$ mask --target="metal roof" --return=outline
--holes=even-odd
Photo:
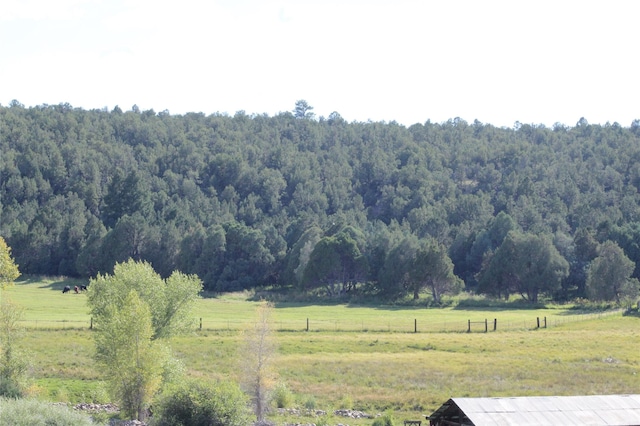
[[[432,425],[455,424],[473,426],[554,426],[559,425],[636,426],[640,425],[640,395],[594,395],[592,396],[551,396],[484,398],[452,398],[428,417]]]

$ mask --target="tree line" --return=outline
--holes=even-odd
[[[229,291],[276,285],[302,292],[317,291],[328,296],[367,291],[390,299],[419,296],[426,290],[436,302],[445,294],[465,289],[502,297],[516,294],[535,302],[541,295],[559,300],[582,298],[618,300],[636,292],[640,254],[640,119],[625,127],[619,124],[593,125],[582,117],[573,127],[557,124],[552,127],[517,123],[511,129],[456,118],[438,124],[428,121],[407,127],[394,122],[347,122],[336,111],[327,117],[315,117],[309,104],[299,100],[292,111],[269,115],[187,113],[180,115],[141,109],[85,110],[67,104],[26,107],[15,101],[0,107],[0,230],[23,273],[90,277],[113,272],[114,264],[130,260],[149,262],[163,278],[176,271],[199,276],[209,291]],[[615,285],[601,278],[614,271],[621,277]]]

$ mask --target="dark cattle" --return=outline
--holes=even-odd
[[[80,291],[86,291],[87,289],[87,285],[81,285],[80,287]]]
[[[79,288],[80,287],[76,286],[75,285],[74,290],[76,294],[79,293]]]
[[[70,292],[70,286],[65,286],[62,291],[63,294],[69,292]]]

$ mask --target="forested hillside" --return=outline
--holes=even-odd
[[[273,116],[261,115],[188,114],[120,109],[86,111],[67,104],[27,108],[15,101],[0,110],[0,235],[6,240],[22,273],[92,277],[101,272],[112,272],[114,264],[130,258],[149,261],[163,277],[176,270],[199,275],[208,290],[227,291],[270,285],[292,286],[300,291],[321,288],[328,294],[366,290],[396,297],[428,289],[434,298],[461,285],[499,296],[517,293],[535,301],[539,292],[560,299],[586,296],[592,263],[619,247],[632,262],[633,277],[639,277],[640,238],[640,122],[592,126],[583,118],[573,127],[557,125],[552,128],[518,123],[511,129],[457,119],[406,127],[393,122],[347,122],[337,113],[315,119],[308,104],[300,100],[292,112]],[[525,275],[514,279],[500,264],[527,268],[544,263],[546,270],[530,271],[531,276],[544,277],[539,289]]]

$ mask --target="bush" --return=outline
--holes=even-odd
[[[197,381],[190,381],[164,393],[155,406],[151,424],[156,426],[245,426],[250,423],[247,399],[244,393],[234,384],[221,382],[213,385]]]
[[[317,409],[316,408],[317,404],[314,396],[308,396],[304,403],[304,407],[309,410]]]
[[[273,402],[277,408],[291,408],[294,403],[294,398],[293,394],[284,383],[279,383],[275,388],[273,392]]]
[[[0,424],[4,425],[21,426],[82,426],[94,424],[90,417],[84,414],[76,412],[65,405],[56,405],[32,399],[12,399],[0,398]]]
[[[23,395],[22,389],[18,383],[10,378],[0,376],[0,397],[15,398],[21,398]]]
[[[393,426],[395,425],[394,420],[391,414],[390,413],[386,413],[381,417],[377,418],[373,423],[372,426]]]

